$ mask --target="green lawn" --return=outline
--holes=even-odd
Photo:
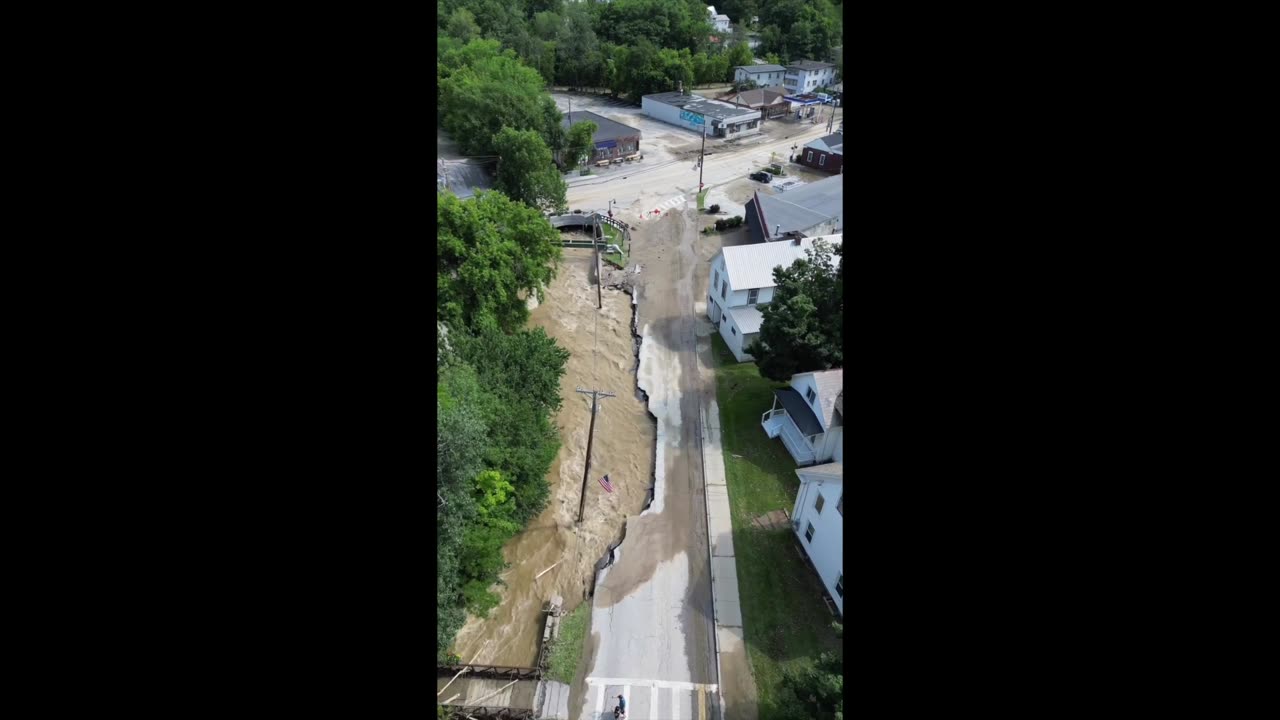
[[[700,211],[704,209],[704,205],[706,196],[710,189],[705,189],[697,194],[697,209]]]
[[[558,637],[550,651],[546,676],[552,680],[570,684],[574,681],[582,655],[583,645],[590,616],[591,601],[584,601],[571,613],[562,617]]]
[[[751,525],[750,518],[778,508],[792,511],[799,482],[795,474],[796,464],[778,439],[768,440],[760,424],[760,416],[772,406],[772,389],[784,386],[761,377],[754,363],[737,363],[719,335],[712,334],[713,350],[716,359],[717,393],[721,419],[723,445],[733,527],[733,537],[746,642],[759,693],[759,720],[786,720],[794,709],[780,706],[778,698],[783,669],[810,663],[823,651],[840,652],[842,646],[831,625],[834,619],[821,597],[824,591],[815,573],[797,553],[794,533],[788,528],[765,531]]]
[[[606,243],[617,245],[623,252],[621,254],[610,252],[604,254],[603,258],[621,269],[625,269],[627,265],[629,258],[628,254],[629,250],[625,245],[624,237],[621,231],[610,225],[602,223],[601,227],[604,234]]]

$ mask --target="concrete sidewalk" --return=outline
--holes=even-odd
[[[712,597],[721,695],[727,720],[756,720],[758,714],[757,693],[744,640],[743,623],[733,543],[731,514],[720,431],[720,419],[715,389],[713,350],[710,335],[715,330],[705,315],[705,301],[696,305],[700,320],[696,331],[699,372],[710,381],[703,386],[712,388],[701,400],[700,420],[708,528],[712,573]]]

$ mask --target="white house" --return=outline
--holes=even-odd
[[[822,583],[829,593],[839,612],[843,616],[843,595],[844,591],[842,545],[843,523],[843,484],[842,451],[837,451],[834,462],[796,470],[800,485],[792,514],[793,529],[813,564]]]
[[[788,387],[775,390],[773,407],[762,414],[761,424],[769,438],[781,438],[785,447],[799,465],[805,466],[829,461],[841,453],[843,418],[842,409],[843,373],[840,369],[795,374]]]
[[[773,64],[756,64],[735,67],[734,83],[754,82],[760,87],[782,86],[786,69],[779,65]]]
[[[824,86],[828,87],[835,84],[835,65],[830,63],[805,60],[790,64],[786,67],[782,85],[793,94],[811,93]]]
[[[720,31],[728,31],[730,27],[730,20],[729,16],[722,14],[718,14],[714,6],[707,6],[710,21],[714,28]]]
[[[794,261],[805,257],[805,252],[819,239],[833,246],[841,245],[843,235],[832,235],[775,242],[724,247],[712,258],[707,311],[709,319],[717,326],[722,337],[739,362],[748,361],[754,358],[744,351],[757,338],[763,319],[759,308],[771,301],[774,287],[773,268],[780,266],[790,266]]]

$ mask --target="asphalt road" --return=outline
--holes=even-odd
[[[697,299],[705,295],[707,259],[718,249],[718,239],[697,235],[692,197],[683,207],[633,232],[632,261],[642,267],[637,299],[638,327],[642,336],[638,382],[657,421],[654,504],[640,516],[629,519],[615,563],[600,574],[594,597],[585,686],[579,697],[577,719],[609,719],[619,692],[628,698],[629,717],[639,720],[714,720],[721,717],[716,696],[719,681],[716,662],[703,472],[698,433],[700,399],[715,388],[698,368],[695,336]]]

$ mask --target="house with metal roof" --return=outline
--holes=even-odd
[[[783,241],[796,236],[807,237],[840,233],[843,229],[843,174],[816,181],[773,195],[758,190],[745,206],[748,235],[754,243]]]
[[[591,162],[612,160],[616,158],[627,157],[638,153],[642,132],[638,129],[625,125],[589,111],[575,111],[564,115],[561,125],[567,133],[572,125],[588,121],[595,123],[597,128],[593,136],[594,151]]]
[[[842,458],[842,440],[843,412],[836,409],[838,399],[842,399],[843,387],[843,369],[797,373],[791,379],[789,387],[775,390],[772,408],[762,415],[761,424],[769,438],[781,438],[785,447],[800,466],[807,466],[830,461],[839,453]]]
[[[821,240],[831,245],[841,245],[842,235],[797,239],[786,242],[754,244],[724,247],[712,258],[707,309],[708,316],[739,363],[755,359],[746,351],[757,338],[763,321],[761,308],[771,302],[775,286],[773,272],[776,267],[788,267],[796,260],[803,258],[816,241]]]
[[[828,173],[841,173],[843,158],[843,133],[835,133],[812,141],[806,144],[802,150],[798,161],[802,164]]]

